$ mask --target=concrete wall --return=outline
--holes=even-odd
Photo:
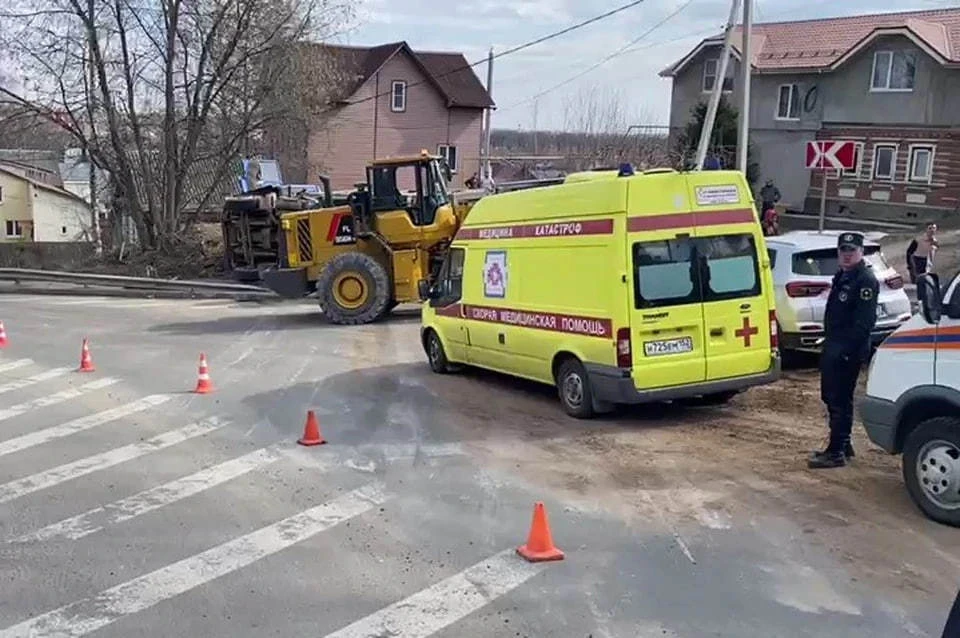
[[[709,98],[709,92],[702,92],[704,64],[707,59],[718,59],[722,50],[721,46],[707,47],[692,59],[679,75],[673,78],[670,115],[670,126],[683,129],[691,118],[691,111],[701,101],[706,102]],[[738,104],[740,99],[739,82],[739,62],[732,57],[728,63],[727,76],[733,74],[734,82],[734,91],[723,94],[734,104]]]
[[[34,241],[43,242],[76,242],[86,238],[85,232],[90,222],[90,209],[86,203],[75,198],[64,195],[40,187],[32,186],[34,201]]]
[[[365,178],[364,168],[375,158],[416,155],[423,149],[435,154],[441,144],[457,145],[458,165],[452,186],[458,187],[478,168],[482,109],[448,108],[444,96],[424,77],[413,59],[404,52],[392,58],[350,98],[351,104],[342,108],[332,117],[318,123],[310,137],[308,160],[313,175],[323,171],[330,175],[333,189],[348,189]],[[398,80],[407,82],[407,101],[405,112],[391,111],[391,85]]]
[[[87,242],[19,242],[15,243],[0,243],[0,267],[9,268],[18,268],[60,270],[70,271],[92,257],[93,249],[92,244]]]
[[[960,71],[944,69],[905,37],[889,36],[878,39],[835,72],[823,77],[821,97],[824,101],[823,120],[827,122],[850,123],[934,125],[952,125],[960,123],[960,114],[955,106],[960,94]],[[874,54],[880,50],[913,51],[917,63],[914,90],[910,92],[874,92],[870,91]]]

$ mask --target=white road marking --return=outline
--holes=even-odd
[[[71,368],[56,368],[26,378],[13,381],[0,386],[0,394],[24,388],[34,384],[55,378],[71,372]]]
[[[72,420],[63,424],[40,430],[15,438],[0,442],[0,457],[10,454],[63,437],[94,428],[107,423],[159,405],[170,399],[173,395],[152,395],[136,401],[91,415]]]
[[[344,494],[335,499],[175,563],[106,590],[97,595],[40,615],[0,631],[0,638],[76,638],[87,635],[124,617],[144,610],[258,561],[383,504],[389,499],[381,484],[372,484]]]
[[[106,388],[120,381],[116,378],[108,377],[96,380],[78,387],[65,390],[4,409],[0,411],[0,422],[26,413],[30,411],[63,402],[81,396],[87,392]]]
[[[120,523],[197,494],[269,464],[281,458],[277,451],[271,448],[264,448],[236,458],[117,501],[50,525],[32,533],[16,538],[12,542],[43,541],[59,537],[76,540],[99,531],[108,525]]]
[[[449,578],[378,611],[333,633],[329,634],[325,638],[369,638],[377,636],[390,636],[394,638],[425,638],[449,626],[514,589],[545,569],[549,563],[530,563],[516,555],[515,550],[510,549],[495,555]]]
[[[8,502],[34,492],[49,488],[74,479],[133,460],[151,453],[212,432],[230,423],[217,418],[209,418],[159,435],[147,440],[124,446],[88,457],[0,485],[0,503]]]
[[[29,365],[34,362],[30,359],[25,358],[25,359],[14,360],[4,364],[0,364],[0,373],[2,373],[22,367]]]

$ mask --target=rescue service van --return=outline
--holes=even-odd
[[[636,175],[628,165],[621,170],[573,175],[564,184],[481,198],[458,231],[422,311],[422,341],[432,370],[442,374],[462,363],[556,385],[564,410],[576,417],[587,418],[621,404],[690,398],[721,403],[745,388],[777,380],[780,371],[770,263],[748,185],[740,172],[720,171],[685,173],[659,169]]]
[[[891,454],[903,453],[902,466],[904,480],[911,498],[928,517],[939,522],[960,527],[960,272],[942,289],[936,275],[925,275],[917,282],[921,311],[882,342],[871,361],[865,397],[860,402],[861,418],[870,439]]]

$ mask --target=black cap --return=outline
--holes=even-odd
[[[861,233],[853,232],[844,232],[838,236],[838,248],[848,247],[857,248],[862,248],[864,244],[864,237]]]

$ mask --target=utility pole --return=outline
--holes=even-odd
[[[535,98],[533,108],[533,137],[534,155],[538,155],[538,103],[540,102]]]
[[[724,44],[718,66],[716,78],[702,129],[697,151],[696,162],[696,170],[702,170],[714,124],[721,96],[730,54],[733,32],[741,0],[732,0],[730,15],[725,29]]]
[[[483,156],[485,164],[484,169],[484,181],[486,186],[492,185],[492,172],[490,147],[491,143],[492,121],[492,107],[488,107],[486,111],[486,123]],[[491,46],[488,56],[487,79],[487,91],[492,101],[493,93],[492,89],[493,83],[493,68],[494,52]]]
[[[752,7],[754,0],[744,0],[743,11],[743,26],[741,54],[741,101],[739,119],[737,168],[746,175],[748,164],[749,125],[750,117],[751,83],[751,71]]]

